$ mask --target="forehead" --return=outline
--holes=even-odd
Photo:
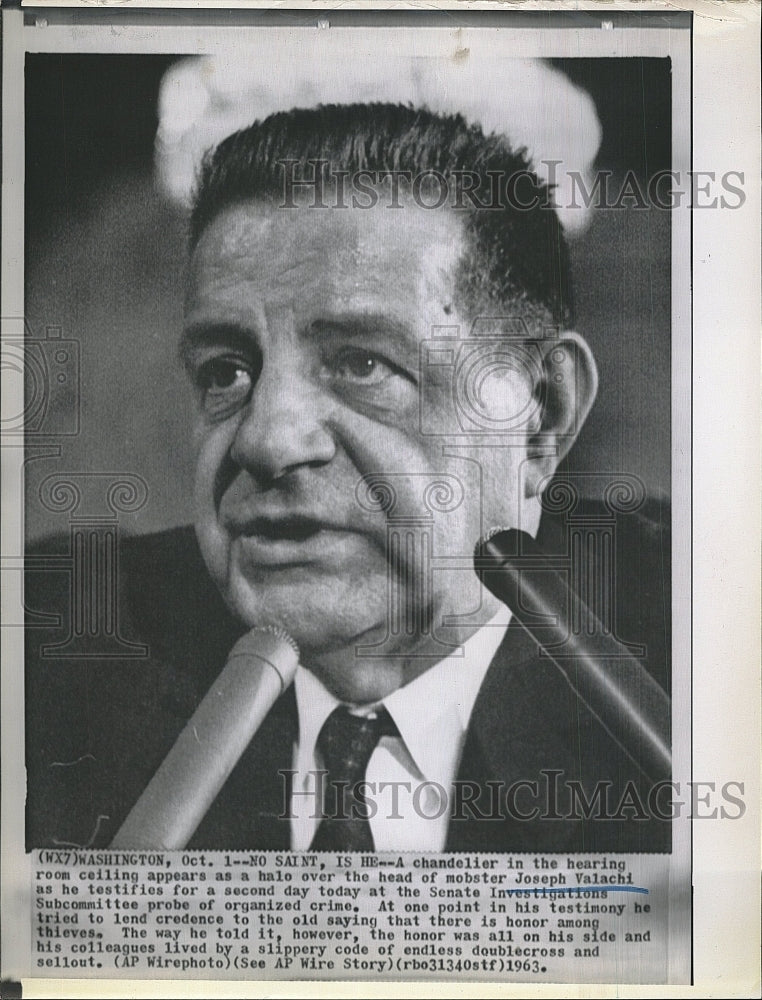
[[[296,311],[313,312],[323,306],[360,308],[384,306],[389,310],[427,304],[448,307],[454,293],[454,276],[465,246],[461,222],[448,210],[427,210],[413,205],[392,209],[380,205],[373,208],[282,208],[257,202],[246,202],[224,209],[203,232],[191,260],[187,310],[226,305],[227,311],[250,308],[254,298],[271,308],[286,307]]]

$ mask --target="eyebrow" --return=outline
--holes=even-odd
[[[310,323],[305,334],[320,337],[358,337],[372,341],[375,336],[382,335],[402,349],[417,351],[418,343],[413,330],[409,325],[384,313],[360,311],[338,315],[327,315]],[[224,344],[232,350],[251,351],[252,347],[259,348],[257,330],[235,322],[202,321],[190,324],[183,330],[178,348],[180,362],[187,367],[192,360],[193,352],[207,346]]]
[[[187,366],[190,361],[194,351],[207,346],[224,343],[234,350],[250,350],[255,342],[255,332],[240,324],[228,322],[202,322],[187,325],[183,330],[178,347],[178,352],[181,363]]]
[[[326,316],[310,323],[310,332],[320,336],[334,336],[357,337],[370,340],[379,335],[394,342],[401,348],[418,350],[418,341],[412,326],[385,313],[362,312],[350,313],[341,313],[341,315]]]

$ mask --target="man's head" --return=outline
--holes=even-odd
[[[571,314],[567,256],[561,231],[545,190],[529,172],[523,155],[461,120],[403,107],[359,104],[276,115],[225,140],[206,162],[193,215],[184,354],[199,394],[196,526],[204,559],[230,606],[245,624],[280,623],[296,637],[307,663],[345,700],[373,700],[413,677],[495,610],[469,567],[474,543],[485,529],[497,523],[537,528],[539,488],[569,445],[595,393],[595,370],[585,344],[573,335],[560,339],[551,331],[567,327]],[[376,646],[384,656],[357,656],[357,646]],[[292,184],[317,177],[321,188]]]

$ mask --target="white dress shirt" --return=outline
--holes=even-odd
[[[484,676],[505,634],[510,615],[507,608],[469,638],[462,647],[377,703],[365,706],[348,706],[359,715],[368,715],[384,704],[401,735],[382,737],[368,762],[365,779],[370,784],[364,797],[376,804],[376,813],[368,818],[377,851],[443,851],[445,844],[451,807],[451,786],[456,777],[471,713]],[[308,850],[320,820],[320,778],[314,773],[325,768],[315,742],[326,719],[340,703],[313,673],[299,665],[294,682],[299,721],[299,738],[292,753],[294,774],[291,803],[291,845],[294,850]]]

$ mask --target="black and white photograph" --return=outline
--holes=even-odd
[[[183,839],[169,842],[162,826],[121,835],[122,846],[228,849],[670,851],[670,823],[645,780],[670,781],[670,213],[633,204],[629,190],[648,192],[647,168],[670,169],[670,65],[667,59],[523,61],[505,71],[531,83],[518,138],[489,132],[455,112],[380,100],[292,108],[291,79],[270,100],[285,109],[256,118],[256,80],[246,86],[245,63],[117,56],[28,57],[28,324],[59,318],[40,348],[50,371],[77,327],[76,374],[62,363],[61,423],[81,421],[71,473],[61,471],[62,456],[29,464],[27,525],[46,531],[32,543],[25,604],[33,618],[27,641],[28,846],[108,846],[241,638],[257,657],[257,629],[266,629],[262,655],[290,656],[270,647],[281,630],[300,648],[294,684],[263,712],[256,734],[242,718],[228,727],[240,760],[215,732],[216,755],[172,769],[166,806]],[[583,207],[602,131],[596,103],[572,76],[594,88],[610,131],[649,95],[638,129],[608,143],[610,210]],[[534,127],[550,136],[560,131],[540,167],[577,151],[584,159],[570,182],[567,231],[528,155]],[[195,767],[235,763],[201,816],[193,800]],[[56,200],[66,231],[79,222],[76,256],[64,255],[44,200]],[[154,192],[157,172],[166,192],[193,178],[188,218]],[[224,128],[255,118],[204,151],[204,132],[217,126],[219,92],[229,100]],[[228,688],[234,718],[266,695],[236,679]],[[500,533],[474,561],[475,547],[496,528],[519,531],[518,544]],[[74,161],[50,188],[50,162],[63,152]],[[592,676],[603,656],[613,660],[599,690]],[[516,573],[513,608],[499,572]],[[188,123],[188,94],[196,90],[200,117]],[[51,407],[38,430],[52,429],[59,412]],[[322,803],[342,781],[346,800]],[[66,131],[82,137],[69,154]],[[31,231],[39,212],[49,232]],[[111,123],[105,140],[93,119]],[[99,99],[74,100],[79,88]]]
[[[14,458],[18,536],[2,562],[16,589],[3,618],[24,641],[16,663],[24,795],[18,848],[29,872],[29,974],[40,978],[420,981],[690,985],[692,979],[692,828],[699,817],[742,827],[750,774],[696,772],[693,756],[693,459],[691,218],[700,206],[732,214],[747,206],[745,171],[697,171],[691,144],[693,14],[609,12],[206,12],[175,19],[156,12],[24,12],[22,198],[17,207],[23,309],[3,311],[3,371],[21,404],[3,412],[3,453]]]

